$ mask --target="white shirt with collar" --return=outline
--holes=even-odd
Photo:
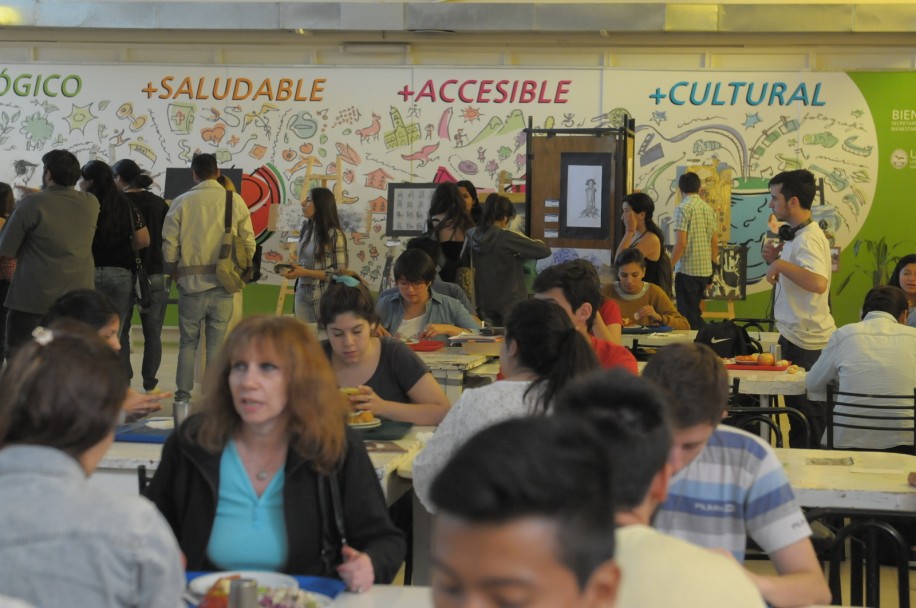
[[[899,323],[890,313],[872,310],[861,322],[845,325],[837,330],[805,379],[810,399],[825,400],[826,385],[833,379],[838,379],[841,391],[869,394],[900,395],[912,395],[916,381],[916,329]],[[913,431],[885,432],[834,427],[834,445],[838,448],[884,449],[900,445],[912,445]],[[860,423],[899,429],[912,423],[890,419],[886,421],[847,419],[847,423]],[[837,405],[835,412],[873,414],[877,411]],[[842,400],[861,403],[880,403],[866,398],[849,397]],[[913,414],[889,410],[885,412],[888,418]],[[882,399],[881,404],[895,404]],[[911,396],[908,404],[914,403]]]

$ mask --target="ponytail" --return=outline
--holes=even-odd
[[[550,409],[554,398],[565,385],[578,374],[598,369],[599,365],[594,352],[584,336],[576,330],[566,312],[557,304],[542,300],[533,299],[520,302],[513,307],[506,320],[506,341],[515,341],[520,364],[538,376],[525,392],[525,399],[530,393],[534,396],[530,411],[535,414],[544,414]]]

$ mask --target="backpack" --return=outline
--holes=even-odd
[[[732,358],[736,356],[762,352],[762,347],[758,341],[750,337],[746,329],[729,319],[719,322],[710,322],[705,324],[697,333],[695,341],[710,346],[721,358]]]
[[[251,282],[255,275],[255,269],[252,258],[248,256],[244,240],[240,237],[231,233],[232,203],[232,192],[226,191],[224,231],[219,257],[216,266],[216,275],[219,282],[228,293],[235,293],[242,290],[246,283]]]

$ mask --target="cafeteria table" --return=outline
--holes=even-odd
[[[673,330],[668,332],[638,334],[622,333],[622,345],[631,348],[634,341],[638,341],[640,346],[658,347],[680,342],[693,342],[697,334],[697,330]],[[779,336],[778,332],[765,332],[749,331],[750,337],[760,342],[764,352],[769,352],[769,348],[777,343]]]
[[[459,347],[451,347],[447,346],[435,351],[417,353],[430,370],[433,376],[443,388],[450,402],[455,403],[460,397],[463,390],[466,373],[486,363],[488,359],[487,355],[481,354],[468,354]]]
[[[345,592],[337,596],[333,604],[334,608],[432,608],[433,606],[430,587],[410,586],[374,585],[369,591],[359,594]]]
[[[823,515],[835,513],[840,516],[852,518],[853,522],[875,519],[882,521],[897,514],[912,517],[916,510],[916,489],[907,483],[908,472],[916,471],[916,456],[882,452],[777,448],[775,450],[800,505],[810,509],[824,509]],[[877,570],[876,540],[871,537],[866,543],[866,573],[867,605],[880,606],[880,588]],[[862,593],[861,578],[851,577],[852,583],[850,590],[852,602],[859,602]],[[898,574],[898,585],[903,593],[909,593],[908,569],[904,568]],[[831,574],[832,591],[838,592],[837,575]],[[852,557],[860,553],[858,548]]]

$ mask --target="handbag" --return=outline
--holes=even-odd
[[[324,570],[323,576],[336,576],[336,567],[343,562],[342,549],[347,543],[346,531],[343,516],[343,509],[337,474],[334,472],[327,476],[320,476],[318,480],[318,494],[321,525],[321,558]],[[328,489],[330,489],[330,505],[328,505]]]
[[[245,240],[239,236],[232,233],[232,192],[226,191],[224,231],[218,260],[216,266],[216,273],[217,279],[223,288],[230,293],[235,293],[241,291],[245,284],[251,281],[254,276],[254,269],[251,256],[247,252]]]
[[[148,274],[142,263],[141,257],[136,243],[134,234],[137,229],[136,222],[136,218],[133,209],[133,204],[129,202],[128,210],[131,217],[131,223],[132,229],[130,233],[129,238],[134,260],[135,282],[134,289],[137,303],[141,309],[149,308],[151,304],[151,297],[152,285]]]
[[[475,270],[473,262],[473,254],[471,249],[468,245],[471,236],[467,234],[459,258],[459,262],[460,266],[456,269],[455,282],[466,294],[473,308],[476,308]],[[464,257],[467,252],[467,258]]]

